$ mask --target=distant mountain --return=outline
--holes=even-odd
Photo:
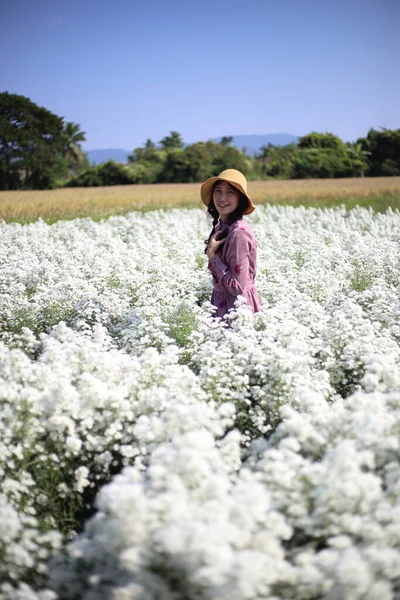
[[[270,143],[276,145],[284,145],[297,142],[298,137],[294,135],[281,133],[271,134],[260,135],[256,134],[240,135],[233,136],[233,145],[242,151],[244,148],[249,155],[253,155],[257,153],[261,147]],[[103,149],[91,150],[86,152],[91,164],[97,164],[105,162],[109,160],[114,160],[118,162],[127,162],[127,158],[131,151],[120,149],[112,149]],[[214,138],[214,141],[220,141],[221,138]]]

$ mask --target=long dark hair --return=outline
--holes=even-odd
[[[229,231],[229,227],[238,220],[242,219],[243,216],[248,207],[249,203],[247,197],[239,190],[233,186],[231,186],[239,195],[239,201],[237,209],[229,214],[227,220],[228,227],[221,234],[220,239],[226,238]],[[221,180],[217,180],[214,185],[211,192],[211,199],[207,209],[207,213],[213,220],[213,226],[208,238],[205,242],[206,246],[204,252],[206,253],[211,236],[215,233],[215,230],[219,220],[219,214],[215,206],[213,199],[213,194],[215,187],[219,182]]]

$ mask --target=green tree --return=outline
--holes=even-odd
[[[147,139],[143,147],[139,147],[134,149],[132,154],[128,156],[128,162],[131,168],[135,167],[134,171],[138,179],[137,183],[153,183],[158,181],[160,173],[163,169],[164,164],[166,159],[167,151],[161,148],[157,148],[156,144],[151,139]]]
[[[128,163],[132,163],[132,164],[140,161],[144,159],[145,149],[142,147],[136,147],[132,152],[132,154],[128,155],[127,160],[128,158]]]
[[[162,160],[163,151],[157,148],[155,143],[151,139],[147,139],[145,143],[144,147],[135,148],[132,154],[128,156],[128,163],[135,163],[141,161],[153,162],[158,163]]]
[[[344,142],[337,136],[331,133],[321,133],[313,132],[311,133],[299,138],[298,143],[298,148],[303,149],[327,149],[346,154],[346,147]]]
[[[252,166],[252,160],[237,148],[229,145],[225,146],[219,145],[219,150],[214,158],[213,163],[214,174],[217,174],[226,169],[231,168],[239,170],[246,176],[250,174]]]
[[[162,151],[157,149],[156,144],[149,138],[148,138],[145,143],[144,150],[144,160],[151,163],[159,163],[163,160],[161,156]]]
[[[354,174],[361,177],[364,177],[365,173],[369,166],[369,162],[368,159],[372,152],[364,149],[361,142],[357,141],[352,143],[351,142],[347,143],[347,150],[354,169]]]
[[[73,166],[85,163],[84,154],[80,145],[81,142],[86,141],[86,133],[80,129],[80,125],[72,122],[66,122],[64,125],[65,147],[64,154],[69,163]]]
[[[351,177],[353,174],[353,165],[348,155],[336,152],[330,149],[306,148],[308,149],[301,149],[295,154],[292,169],[292,178],[296,179],[313,178],[334,178]]]
[[[353,162],[353,158],[349,155],[348,146],[337,136],[331,133],[321,133],[313,132],[300,138],[298,142],[298,151],[295,155],[293,165],[292,178],[331,178],[350,177],[356,175],[355,170],[361,166],[357,163]]]
[[[223,136],[220,141],[220,144],[223,146],[229,146],[232,144],[233,140],[233,136]]]
[[[213,156],[207,144],[203,142],[199,142],[192,145],[188,146],[183,150],[176,150],[168,153],[162,171],[159,173],[158,182],[199,182],[207,178],[212,172]]]
[[[89,160],[87,156],[83,151],[81,147],[81,142],[86,142],[86,132],[81,130],[81,126],[71,121],[64,124],[64,135],[65,139],[64,156],[67,161],[69,171],[75,173],[75,172],[89,167]]]
[[[145,150],[148,151],[152,152],[156,150],[156,144],[149,138],[148,138],[145,143]]]
[[[102,179],[100,175],[99,170],[100,165],[89,166],[89,167],[81,172],[69,178],[64,184],[65,187],[98,187],[104,185]]]
[[[183,149],[184,145],[183,141],[180,134],[179,133],[175,131],[171,131],[169,136],[164,137],[160,142],[161,147],[166,150],[168,150]]]
[[[66,162],[64,158],[65,140],[63,119],[34,103],[28,97],[2,92],[0,96],[0,189],[44,189],[54,187],[57,179],[62,175],[66,167]]]
[[[102,184],[107,186],[133,184],[134,180],[130,171],[128,167],[122,163],[117,162],[112,160],[110,160],[105,163],[99,165],[99,174]]]
[[[124,164],[111,160],[101,164],[90,167],[70,179],[65,185],[67,187],[92,187],[103,186],[124,185],[136,183],[139,175],[135,169],[130,168]]]
[[[400,175],[400,129],[392,130],[383,128],[380,130],[370,129],[366,138],[361,138],[356,141],[361,144],[364,151],[370,152],[370,157],[369,159],[370,167],[367,174],[373,176],[396,176]]]
[[[188,174],[190,171],[190,165],[189,165],[184,151],[177,149],[173,149],[168,152],[162,168],[158,175],[157,182],[160,183],[176,183],[187,182]]]
[[[263,176],[282,179],[289,179],[292,177],[293,167],[293,163],[296,155],[299,151],[295,144],[290,144],[282,146],[277,146],[272,144],[268,144],[260,149],[260,153],[257,157],[257,162],[261,163],[262,167],[261,172]]]

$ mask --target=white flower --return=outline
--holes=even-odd
[[[400,278],[399,213],[376,214],[359,208],[352,211],[260,206],[250,218],[258,243],[257,287],[264,306],[255,316],[239,303],[228,319],[230,327],[211,317],[211,283],[202,246],[210,227],[202,210],[178,210],[135,213],[97,223],[87,218],[47,225],[42,221],[25,226],[0,223],[0,481],[0,555],[1,600],[50,599],[47,559],[61,543],[57,528],[66,530],[65,543],[73,536],[66,565],[53,557],[49,571],[61,598],[140,600],[205,597],[231,600],[333,598],[388,599],[399,595],[400,559],[400,415]],[[83,535],[75,536],[77,508],[98,490],[96,515],[85,524]]]

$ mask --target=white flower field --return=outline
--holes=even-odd
[[[249,219],[258,242],[257,288],[264,308],[254,316],[240,302],[225,324],[211,317],[211,278],[203,248],[210,227],[203,210],[172,210],[130,214],[98,222],[86,219],[24,225],[0,223],[0,600],[400,600],[400,212],[377,214],[365,209],[316,209],[259,206]]]

